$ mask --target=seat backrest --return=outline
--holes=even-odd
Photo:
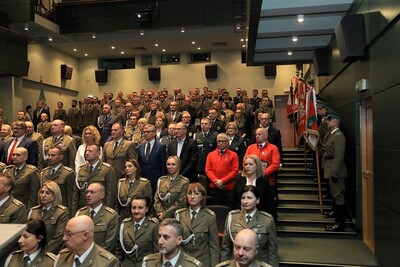
[[[225,221],[228,214],[230,210],[229,211],[229,207],[221,205],[207,205],[206,207],[215,212],[216,216],[217,227],[218,229],[218,233],[224,233],[225,225]]]

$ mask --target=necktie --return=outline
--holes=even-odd
[[[138,224],[137,222],[135,225],[135,233],[139,230],[140,226],[139,222]]]
[[[56,171],[54,167],[53,169],[52,167],[51,176],[53,176]]]
[[[132,180],[131,182],[130,180],[128,189],[131,189],[129,188],[133,187],[134,182]]]
[[[225,150],[221,150],[220,148],[219,153],[221,155],[222,155],[224,151]]]
[[[233,138],[229,138],[229,145],[231,145]]]
[[[18,140],[16,137],[13,141],[13,143],[9,154],[8,157],[7,165],[10,165],[12,162],[12,156],[15,148],[18,141]]]
[[[261,144],[259,144],[259,148],[262,149],[263,147],[263,145]]]
[[[175,121],[175,113],[171,113],[171,117],[172,121]]]
[[[23,267],[28,267],[30,259],[30,257],[29,256],[25,256],[23,259]]]
[[[53,143],[56,143],[58,141],[58,137],[53,137]]]
[[[120,142],[116,141],[114,145],[113,153],[115,154],[116,150],[117,150],[118,144]]]
[[[94,165],[90,165],[89,171],[90,171],[91,174],[92,172],[94,167],[92,166]]]
[[[18,176],[20,173],[21,169],[17,168],[15,170],[15,176]]]
[[[170,261],[166,261],[164,264],[165,267],[173,267]]]
[[[145,154],[146,160],[148,160],[150,153],[150,146],[151,146],[149,141],[148,143],[147,141]]]
[[[75,266],[78,267],[82,264],[81,263],[79,259],[80,258],[75,258],[74,262],[75,260]]]
[[[196,217],[197,213],[196,211],[192,211],[191,214],[192,214],[191,223],[193,223]]]
[[[252,218],[251,215],[247,215],[246,217],[247,221],[247,223],[250,222],[251,218]]]
[[[46,214],[48,210],[45,208],[43,208],[42,213],[42,220]]]
[[[90,215],[91,219],[92,218],[94,217],[96,212],[93,210],[91,210]]]

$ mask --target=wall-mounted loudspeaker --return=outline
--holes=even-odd
[[[97,69],[99,70],[95,70],[95,74],[96,82],[99,83],[107,83],[108,81],[108,73],[107,69]]]
[[[340,54],[342,62],[350,62],[358,60],[360,57],[364,56],[365,38],[364,19],[363,14],[353,14],[344,16],[335,29],[335,33]]]
[[[276,65],[265,65],[264,68],[264,73],[265,77],[272,77],[276,76],[277,72],[276,67]]]
[[[70,80],[72,78],[73,68],[66,65],[67,64],[62,64],[61,67],[61,79],[66,80]]]
[[[214,79],[218,78],[218,65],[216,64],[209,64],[205,65],[205,75],[207,79]]]
[[[148,77],[150,81],[160,81],[161,79],[161,68],[159,67],[149,67],[148,70]]]
[[[316,49],[313,56],[313,63],[316,75],[319,76],[325,76],[329,74],[329,49],[327,48],[318,48],[320,49]]]

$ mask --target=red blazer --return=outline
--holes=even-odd
[[[262,162],[267,162],[268,166],[264,169],[264,175],[268,176],[269,177],[269,181],[271,186],[276,186],[275,176],[275,172],[279,171],[280,157],[279,151],[276,146],[272,144],[267,142],[262,149],[260,149],[257,143],[253,144],[248,147],[244,159],[247,155],[251,155],[253,154],[258,156]]]
[[[218,179],[222,180],[222,181],[225,186],[224,191],[228,190],[232,190],[234,186],[234,180],[239,170],[239,162],[238,157],[236,153],[228,149],[225,150],[221,156],[219,153],[219,148],[209,153],[206,160],[206,165],[205,169],[206,175],[211,182],[210,185],[211,188],[218,188],[214,185]]]

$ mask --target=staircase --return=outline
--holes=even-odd
[[[379,266],[374,256],[359,238],[358,234],[355,230],[350,220],[347,218],[345,231],[341,232],[325,232],[325,226],[334,223],[334,218],[324,218],[320,211],[320,205],[318,195],[318,187],[316,170],[305,169],[305,162],[304,151],[297,148],[284,148],[284,167],[280,172],[277,179],[279,199],[277,228],[279,245],[280,266]],[[323,206],[324,210],[330,210],[332,207],[332,199],[323,199]],[[313,163],[312,154],[306,154],[307,163]],[[322,192],[326,192],[326,183],[322,178],[321,183]]]

